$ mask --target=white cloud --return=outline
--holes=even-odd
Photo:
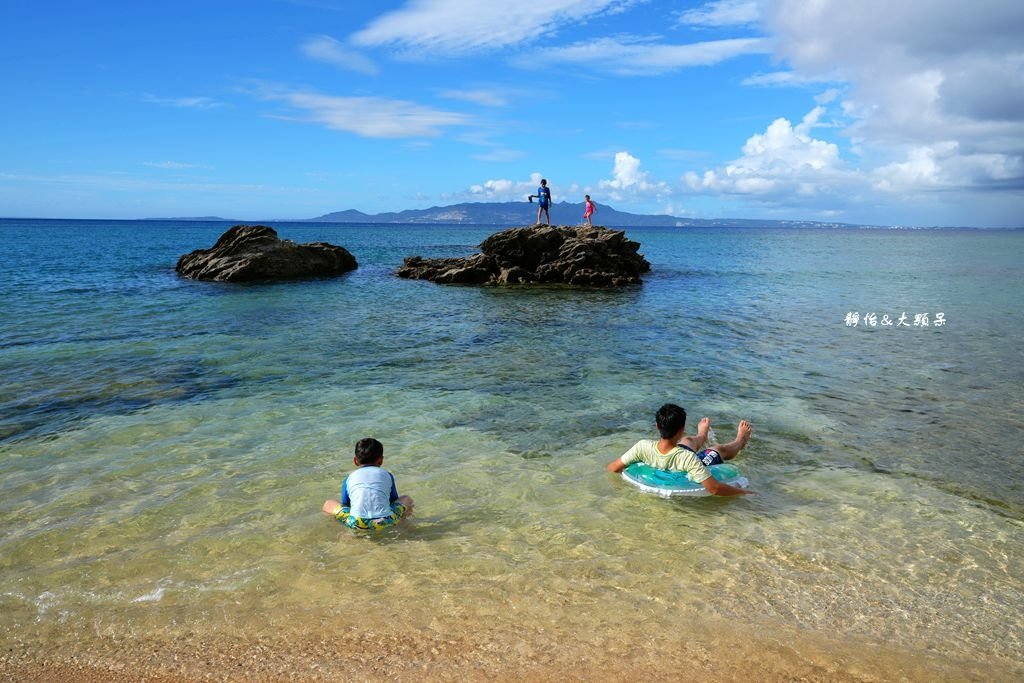
[[[283,101],[306,114],[300,117],[281,116],[281,118],[321,124],[333,130],[350,132],[363,137],[374,138],[402,138],[437,137],[445,127],[469,125],[471,119],[464,114],[441,110],[409,101],[376,97],[353,97],[331,96],[309,91],[294,91],[272,86],[263,86],[260,90],[261,96],[268,100]]]
[[[651,202],[663,203],[673,195],[672,189],[667,183],[652,180],[647,172],[641,170],[641,161],[624,150],[616,153],[611,179],[600,180],[593,189],[575,182],[569,183],[549,182],[555,203],[564,200],[573,202],[581,201],[583,192],[594,194],[596,200],[647,204]],[[531,174],[528,180],[492,179],[472,186],[454,196],[464,200],[477,201],[524,201],[527,195],[534,194],[543,176],[536,172]]]
[[[671,193],[670,187],[665,182],[656,182],[649,180],[649,173],[640,170],[641,161],[624,150],[615,154],[611,180],[599,180],[598,190],[614,201],[628,201],[643,197],[653,196],[657,198]]]
[[[919,216],[929,215],[935,224],[987,224],[1004,225],[1019,224],[1019,211],[1008,210],[1021,201],[987,194],[985,202],[963,204],[964,189],[1021,189],[1024,165],[1019,155],[966,151],[953,139],[898,149],[891,162],[857,169],[843,160],[838,145],[812,136],[813,129],[835,125],[823,120],[826,105],[818,104],[796,126],[785,118],[776,119],[761,133],[751,135],[742,148],[742,156],[725,165],[698,173],[690,170],[680,178],[690,193],[737,197],[746,203],[786,217],[794,211],[842,220],[845,215],[875,215],[875,222],[890,222],[913,205]],[[828,90],[816,99],[826,104],[837,96]]]
[[[759,73],[746,77],[741,81],[741,85],[748,86],[773,87],[791,87],[816,86],[825,83],[833,83],[843,79],[835,75],[809,76],[796,73],[792,71],[777,71],[766,73]]]
[[[858,182],[857,173],[846,170],[841,160],[837,145],[812,137],[811,130],[818,126],[825,109],[820,105],[812,109],[796,127],[786,118],[778,118],[769,125],[764,132],[752,135],[743,146],[743,156],[721,168],[705,171],[701,176],[694,172],[687,172],[681,179],[691,191],[728,194],[757,195],[772,193],[808,197],[832,193],[847,182]]]
[[[489,89],[475,89],[465,90],[447,89],[442,90],[438,93],[441,97],[468,102],[489,107],[503,107],[507,105],[508,101],[507,97],[495,90]]]
[[[812,138],[809,132],[818,123],[825,107],[815,106],[795,128],[786,118],[779,118],[769,125],[764,134],[756,134],[749,138],[743,148],[744,155],[743,160],[745,167],[752,170],[761,170],[779,167],[789,170],[805,167],[817,170],[835,166],[839,159],[838,147],[834,144]]]
[[[905,161],[895,162],[874,169],[871,174],[873,188],[885,192],[903,193],[931,189],[956,189],[968,186],[994,185],[1020,178],[1024,172],[1024,165],[1020,158],[1001,154],[961,154],[957,142],[948,141],[930,146],[924,146],[910,149]]]
[[[159,97],[149,93],[143,93],[142,98],[144,102],[165,106],[179,108],[204,109],[212,108],[223,106],[223,103],[208,97],[197,96],[195,97]]]
[[[685,25],[711,27],[742,26],[755,24],[760,19],[760,10],[759,3],[755,0],[718,0],[704,4],[698,8],[684,11],[679,14],[679,23]]]
[[[777,48],[776,56],[789,63],[795,82],[821,78],[846,81],[842,110],[854,120],[844,132],[853,140],[876,190],[899,192],[1005,187],[1019,190],[1024,183],[1024,42],[1024,3],[981,0],[966,6],[958,0],[862,0],[853,4],[844,0],[780,0],[765,6],[764,19]]]
[[[471,186],[457,196],[461,198],[477,201],[524,201],[527,195],[534,193],[539,185],[542,178],[540,173],[535,172],[531,174],[529,181],[515,181],[507,179],[495,179]]]
[[[648,173],[640,169],[641,161],[627,152],[621,151],[616,153],[611,179],[600,180],[595,186],[583,185],[577,182],[549,181],[554,201],[581,202],[585,193],[593,194],[598,202],[614,202],[637,206],[657,205],[671,207],[664,212],[678,214],[684,210],[671,202],[674,194],[672,187],[667,183],[651,179]],[[541,173],[531,173],[529,180],[492,179],[472,186],[461,192],[448,196],[466,201],[524,201],[527,195],[534,194],[542,178]]]
[[[839,90],[835,88],[831,88],[815,96],[815,102],[819,105],[823,105],[828,104],[836,100],[841,94]]]
[[[389,46],[408,52],[431,54],[460,54],[504,48],[542,39],[569,25],[574,26],[594,16],[616,12],[635,4],[634,0],[547,0],[541,3],[526,2],[490,3],[477,0],[413,0],[404,7],[381,16],[351,37],[355,44],[366,46]]]
[[[584,66],[620,75],[638,76],[645,75],[656,75],[689,67],[713,65],[737,56],[745,54],[770,52],[770,46],[761,38],[744,38],[709,41],[686,44],[662,44],[638,37],[620,37],[614,38],[600,38],[567,46],[541,49],[527,58],[519,58],[516,64],[526,67],[540,65],[547,67],[559,64]]]
[[[379,71],[377,65],[367,57],[345,46],[330,36],[322,35],[310,38],[301,45],[301,50],[307,57],[345,69],[369,75],[376,75]]]

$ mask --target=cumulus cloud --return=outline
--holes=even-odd
[[[346,131],[366,138],[418,138],[439,136],[445,127],[469,125],[471,119],[464,114],[442,110],[405,100],[363,96],[359,97],[332,96],[310,91],[295,91],[273,86],[261,86],[260,93],[264,99],[284,102],[305,113],[301,116],[279,116],[283,118],[321,124],[333,130]]]
[[[812,129],[819,125],[825,110],[820,104],[813,109],[795,127],[787,118],[778,118],[769,125],[764,132],[752,135],[742,148],[743,155],[722,168],[709,170],[700,175],[690,171],[681,178],[690,191],[746,195],[785,194],[807,197],[833,192],[841,186],[857,179],[857,174],[844,168],[837,145],[811,136]]]
[[[958,142],[949,141],[929,146],[917,147],[909,150],[905,160],[884,165],[873,170],[871,174],[873,188],[880,191],[900,193],[925,189],[957,189],[970,186],[987,186],[996,187],[1020,179],[1024,173],[1024,165],[1020,158],[1001,154],[960,154]]]
[[[658,198],[671,192],[670,187],[664,182],[650,180],[647,172],[640,170],[641,161],[626,151],[620,151],[615,154],[612,172],[612,179],[599,181],[598,188],[601,193],[615,201],[621,201],[653,196]]]
[[[414,0],[402,8],[382,15],[351,37],[355,44],[365,46],[388,46],[405,52],[435,54],[461,54],[505,48],[547,37],[567,24],[575,25],[595,16],[618,12],[634,4],[636,0],[547,0],[542,3],[487,3],[476,0]]]
[[[844,211],[852,209],[862,212],[866,201],[882,213],[879,218],[886,222],[908,202],[916,202],[928,207],[939,223],[965,219],[946,216],[937,193],[957,193],[969,189],[1021,189],[1024,165],[1019,157],[997,153],[965,152],[955,140],[948,140],[905,148],[890,162],[874,166],[856,167],[843,160],[838,145],[813,136],[813,129],[833,125],[822,120],[826,113],[825,104],[814,107],[796,126],[786,118],[775,119],[763,132],[752,135],[742,147],[742,156],[723,166],[698,173],[690,170],[681,177],[684,188],[691,193],[735,196],[760,206],[810,209],[820,216],[842,217]],[[1000,224],[1007,224],[1020,219],[1009,214],[999,217],[1008,205],[1000,200],[985,219]],[[817,99],[826,103],[835,100],[836,92],[826,91]]]
[[[828,78],[845,80],[843,110],[853,121],[845,132],[857,144],[877,190],[902,191],[1024,185],[1024,42],[1024,3],[980,0],[967,7],[957,0],[862,0],[856,4],[839,0],[779,0],[765,7],[764,24],[772,33],[777,55],[791,66],[794,79]]]
[[[689,67],[713,65],[740,55],[770,52],[770,46],[761,38],[738,38],[683,44],[668,44],[653,42],[648,38],[619,36],[615,38],[600,38],[563,47],[543,48],[527,58],[520,58],[516,63],[525,67],[542,64],[546,67],[556,64],[584,66],[620,75],[656,75]]]
[[[641,170],[641,161],[628,152],[620,151],[615,154],[611,178],[598,181],[596,187],[582,186],[575,182],[567,184],[549,180],[554,200],[558,202],[565,198],[569,201],[578,201],[580,193],[587,192],[596,193],[606,201],[637,203],[664,202],[674,194],[671,186],[667,183],[651,179],[646,171]],[[540,173],[531,173],[529,180],[492,179],[472,186],[455,196],[465,199],[477,201],[521,201],[536,191],[542,177]]]
[[[301,46],[301,50],[308,58],[327,63],[348,70],[370,75],[376,75],[380,70],[373,61],[358,52],[347,47],[330,36],[320,35],[306,40]]]
[[[755,24],[760,19],[760,10],[759,3],[755,0],[718,0],[713,2],[709,2],[698,8],[684,11],[679,14],[679,23],[685,25],[711,27],[742,26]]]
[[[477,201],[524,201],[527,195],[534,193],[542,178],[540,173],[535,172],[531,174],[529,181],[515,181],[507,179],[494,179],[470,186],[466,191],[460,193],[459,197]]]

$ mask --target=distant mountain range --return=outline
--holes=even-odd
[[[319,222],[373,224],[455,224],[509,226],[532,225],[536,218],[537,205],[526,202],[477,202],[373,214],[352,209],[329,213],[312,219],[264,219],[260,221],[242,221],[212,216],[151,219],[146,220],[253,222]],[[740,219],[728,218],[705,219],[645,214],[635,214],[616,210],[608,205],[600,204],[593,218],[593,224],[609,227],[767,227],[804,228],[919,227],[915,226],[887,226],[801,220]],[[583,203],[562,202],[552,206],[550,212],[553,224],[576,225],[582,221]]]
[[[309,220],[316,222],[419,224],[529,225],[535,221],[537,205],[525,202],[490,202],[486,203],[463,203],[440,207],[371,214],[351,209],[327,214]],[[610,227],[709,227],[722,226],[745,227],[867,227],[857,225],[808,221],[735,219],[700,219],[678,217],[667,215],[636,214],[620,211],[602,203],[592,219],[594,224]],[[573,225],[581,222],[584,208],[583,203],[562,202],[551,206],[550,212],[552,223]]]

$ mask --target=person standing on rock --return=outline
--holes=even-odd
[[[541,224],[541,218],[542,212],[546,219],[546,223],[550,224],[549,208],[551,203],[551,194],[550,190],[547,186],[547,179],[541,179],[536,195],[531,195],[531,197],[535,196],[538,200],[538,207],[536,224]]]
[[[583,216],[586,227],[592,227],[592,223],[591,218],[596,209],[595,205],[592,201],[589,195],[585,195],[585,211]]]

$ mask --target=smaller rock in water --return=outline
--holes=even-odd
[[[197,250],[182,256],[176,266],[176,272],[189,279],[237,282],[252,282],[337,276],[357,268],[357,262],[353,255],[342,247],[321,242],[301,244],[288,240],[281,240],[274,229],[264,225],[236,225],[226,231],[212,248]]]
[[[638,252],[639,244],[626,238],[624,232],[600,227],[550,226],[539,225],[510,229],[491,235],[480,245],[482,253],[464,258],[424,259],[418,256],[407,258],[396,273],[402,278],[423,279],[446,284],[520,284],[545,283],[597,287],[610,287],[641,283],[641,274],[650,270],[650,264]]]

